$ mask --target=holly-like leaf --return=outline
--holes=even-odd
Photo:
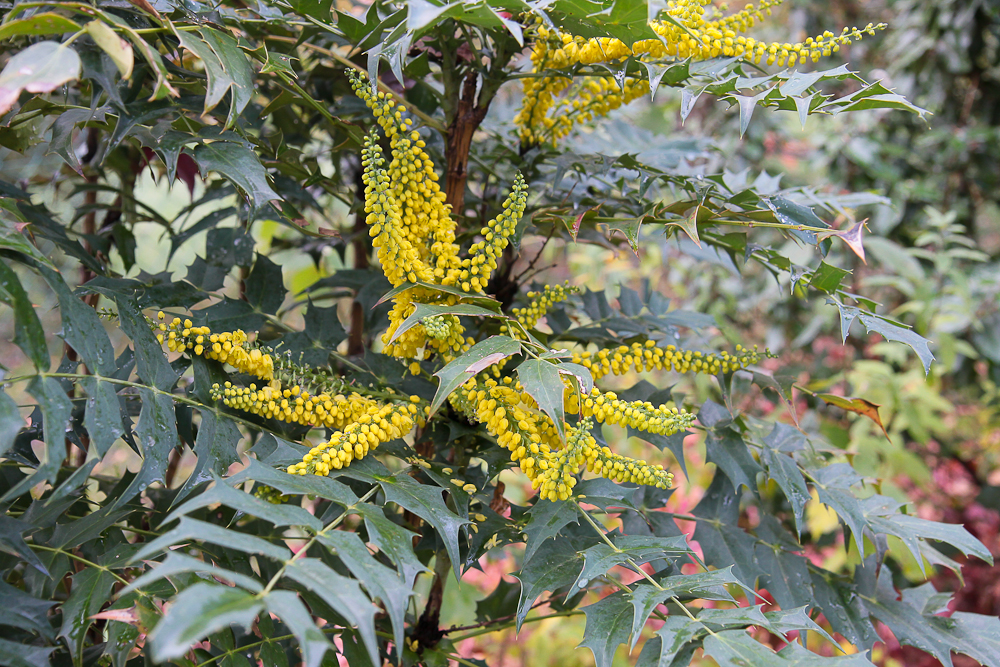
[[[88,630],[94,621],[91,617],[98,612],[109,598],[116,579],[108,570],[95,568],[86,568],[73,575],[68,599],[62,604],[62,625],[58,635],[66,640],[75,664],[81,663]]]
[[[880,639],[871,622],[869,614],[853,586],[834,577],[813,571],[811,573],[814,600],[812,604],[824,613],[833,630],[841,634],[855,646],[870,650]]]
[[[590,648],[593,653],[597,667],[610,667],[617,647],[629,640],[632,624],[633,609],[628,597],[622,592],[616,592],[583,609],[587,619],[583,640],[579,646]]]
[[[571,502],[555,502],[539,498],[527,513],[529,520],[524,529],[526,546],[523,558],[524,562],[529,562],[539,548],[550,538],[555,538],[566,525],[578,522],[577,507]]]
[[[367,547],[355,533],[337,530],[324,532],[319,535],[319,541],[333,549],[355,577],[368,591],[372,597],[381,600],[388,614],[394,630],[394,640],[397,646],[403,646],[404,620],[409,600],[414,592],[406,582],[402,573],[398,573],[375,559],[369,551]]]
[[[11,109],[16,102],[22,90],[32,93],[48,93],[67,83],[79,79],[81,70],[81,61],[76,52],[68,46],[52,41],[41,41],[33,44],[10,58],[0,75],[0,114],[4,114]]]
[[[527,359],[517,367],[517,377],[525,391],[537,402],[539,407],[553,422],[561,438],[565,439],[564,396],[565,386],[558,368],[550,362],[540,359]]]
[[[0,580],[0,625],[19,628],[37,633],[44,638],[50,640],[54,639],[54,631],[48,617],[49,611],[56,603],[55,601],[43,600],[33,596]]]
[[[296,594],[290,591],[271,591],[264,599],[267,611],[279,617],[294,634],[299,645],[303,660],[303,667],[319,667],[327,651],[333,647],[326,635],[319,629],[305,606]]]
[[[210,635],[235,624],[249,627],[265,606],[259,598],[240,589],[207,583],[196,583],[180,592],[174,599],[167,612],[149,635],[152,659],[158,662],[182,658],[193,645]]]
[[[756,544],[755,557],[762,574],[759,586],[768,590],[783,609],[790,609],[809,604],[811,600],[811,581],[807,560],[803,557],[769,545]]]
[[[49,664],[49,655],[58,649],[57,648],[23,644],[5,639],[0,639],[0,662],[11,667],[37,667],[41,665]]]
[[[572,583],[577,580],[582,560],[575,549],[568,541],[556,540],[550,545],[534,554],[531,560],[525,562],[516,577],[521,584],[521,592],[517,610],[516,622],[518,631],[532,605],[539,595],[546,590],[552,591]]]
[[[440,382],[438,388],[432,401],[430,415],[434,414],[452,392],[473,376],[491,365],[519,352],[522,346],[518,341],[506,336],[492,336],[478,343],[435,373]]]
[[[272,201],[281,199],[280,195],[274,191],[269,182],[265,170],[255,153],[241,144],[224,141],[215,141],[198,145],[194,150],[193,157],[204,174],[210,171],[216,171],[240,189],[250,203],[251,217],[255,217],[264,205]]]
[[[169,578],[186,573],[197,573],[232,583],[254,593],[258,593],[263,590],[263,585],[255,578],[223,568],[184,554],[178,551],[169,551],[166,559],[134,580],[120,592],[119,596],[125,595],[136,590],[144,590],[152,583],[165,578]]]
[[[694,538],[701,545],[706,563],[720,569],[732,566],[733,571],[742,582],[751,586],[756,580],[756,572],[753,566],[755,540],[739,527],[739,498],[728,479],[717,472],[705,494],[693,511],[694,515],[709,520],[697,522]]]
[[[252,268],[245,282],[245,297],[250,304],[264,313],[275,314],[283,301],[285,293],[281,267],[263,255],[257,255]]]
[[[200,540],[253,555],[263,555],[281,561],[291,558],[291,553],[286,546],[273,543],[251,534],[228,529],[182,515],[177,526],[147,543],[132,557],[131,562],[136,562],[159,554],[175,544],[191,540]]]
[[[180,502],[199,485],[224,474],[231,464],[240,459],[236,449],[242,437],[237,425],[233,421],[210,410],[199,410],[202,418],[195,442],[194,450],[197,460],[194,468],[173,502]],[[254,463],[258,463],[255,459],[251,459]]]
[[[652,536],[619,536],[614,540],[615,548],[603,543],[596,544],[582,552],[584,563],[575,585],[580,588],[586,587],[590,581],[603,575],[614,566],[626,564],[630,561],[638,565],[651,561],[672,558],[686,554],[693,553],[688,545],[686,536],[682,535],[677,537],[667,538]]]
[[[722,667],[873,667],[871,662],[863,654],[835,657],[822,657],[792,642],[777,654],[767,646],[755,640],[742,630],[724,630],[706,638],[703,645],[705,654],[712,657]]]
[[[387,501],[392,502],[424,519],[437,531],[447,551],[455,573],[456,579],[460,578],[460,566],[461,562],[459,554],[458,537],[461,527],[472,522],[467,519],[463,519],[450,510],[444,502],[440,488],[419,484],[411,477],[403,475],[392,477],[379,477],[377,482],[381,485]]]
[[[711,430],[706,439],[706,459],[716,464],[719,468],[729,479],[737,490],[743,485],[752,490],[756,488],[756,474],[762,471],[760,466],[750,453],[748,446],[744,441],[734,430],[727,428]]]
[[[11,265],[4,260],[0,265],[0,301],[5,301],[14,309],[14,341],[39,371],[47,371],[51,365],[44,331],[34,308]]]
[[[374,619],[377,609],[361,590],[357,582],[339,574],[319,560],[312,558],[302,558],[291,563],[286,570],[286,575],[318,596],[352,625],[357,628],[366,646],[373,665],[379,664],[379,649],[375,632]]]

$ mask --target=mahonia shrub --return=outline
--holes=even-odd
[[[869,665],[884,632],[949,664],[954,651],[1000,666],[1000,620],[947,609],[948,593],[901,575],[991,557],[964,527],[920,519],[852,466],[852,454],[826,442],[809,416],[829,406],[878,421],[878,405],[788,380],[781,355],[690,309],[638,275],[627,284],[587,284],[564,268],[570,247],[604,259],[673,245],[691,257],[773,275],[798,298],[835,306],[845,339],[854,323],[912,349],[926,371],[933,358],[928,341],[852,291],[830,248],[864,255],[863,222],[854,221],[853,199],[727,170],[694,174],[650,135],[643,149],[611,155],[591,150],[616,108],[663,88],[679,90],[682,118],[703,94],[738,106],[741,133],[758,106],[807,116],[885,109],[922,115],[924,111],[846,68],[807,69],[883,24],[779,44],[749,36],[759,20],[783,24],[775,1],[730,13],[703,0],[524,3],[387,3],[23,3],[1,10],[6,62],[1,73],[0,294],[10,326],[0,393],[0,573],[0,665],[480,665],[504,658],[484,639],[559,624],[582,641],[599,667],[621,660],[663,667],[710,660],[722,665]],[[764,390],[783,407],[767,414],[746,400]],[[476,569],[514,575],[483,589]],[[571,660],[572,644],[549,647],[560,664]],[[686,157],[708,161],[712,151],[696,141]],[[479,597],[474,619],[457,598]],[[788,256],[788,240],[813,251]]]

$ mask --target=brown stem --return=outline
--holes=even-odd
[[[362,178],[363,174],[362,170],[358,169],[356,179],[355,188],[358,198],[363,202],[356,214],[353,230],[354,236],[352,244],[354,252],[355,269],[366,269],[369,265],[369,254],[366,215],[363,204],[364,183]],[[360,302],[356,300],[352,303],[347,355],[362,355],[365,348],[363,339],[364,327],[364,311]]]
[[[438,551],[434,574],[434,578],[425,608],[414,629],[411,636],[420,646],[433,647],[444,637],[445,633],[440,627],[440,614],[443,600],[444,582],[451,567],[450,559],[444,552]]]
[[[468,174],[468,162],[472,141],[475,133],[485,117],[489,107],[489,101],[479,105],[476,94],[477,76],[476,71],[469,71],[465,77],[455,113],[448,130],[446,153],[447,162],[446,185],[446,203],[450,205],[454,214],[461,216],[464,212],[464,200]]]

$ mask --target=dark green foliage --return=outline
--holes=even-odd
[[[466,102],[488,107],[512,73],[537,17],[585,37],[647,38],[660,5],[639,0],[433,3],[414,0],[358,6],[354,14],[323,0],[233,5],[99,2],[0,8],[5,63],[0,88],[10,99],[0,132],[0,316],[11,322],[13,368],[0,375],[0,665],[297,665],[443,665],[457,657],[460,632],[440,623],[444,581],[478,566],[483,556],[514,542],[526,545],[517,571],[477,604],[472,633],[517,628],[542,616],[586,616],[582,644],[606,667],[624,644],[643,666],[686,665],[699,647],[721,665],[867,666],[878,620],[900,639],[949,663],[951,651],[1000,666],[1000,621],[974,614],[939,615],[949,598],[928,584],[897,591],[892,577],[910,557],[957,569],[956,554],[990,560],[990,552],[963,527],[908,516],[815,432],[743,413],[734,398],[743,382],[792,400],[792,382],[757,371],[716,378],[707,396],[681,396],[643,380],[617,392],[622,399],[678,404],[698,413],[714,478],[691,515],[668,512],[671,491],[582,477],[571,500],[510,502],[498,475],[515,467],[484,429],[448,404],[447,397],[471,377],[505,362],[545,415],[563,415],[565,379],[589,391],[591,374],[556,351],[568,345],[611,347],[647,341],[705,347],[705,332],[730,325],[671,301],[647,281],[609,290],[586,290],[548,312],[547,327],[516,338],[501,326],[531,280],[505,252],[489,296],[425,283],[392,288],[370,258],[357,159],[372,116],[350,92],[347,68],[366,70],[420,115],[429,152],[448,181],[463,173],[458,240],[467,247],[503,203],[497,187],[523,172],[532,196],[514,244],[554,239],[639,254],[655,235],[732,274],[763,269],[802,298],[835,305],[845,340],[853,322],[913,349],[925,370],[933,358],[924,327],[913,330],[880,313],[829,253],[835,242],[863,255],[860,227],[833,229],[824,218],[885,199],[864,193],[833,196],[736,171],[692,176],[686,162],[709,157],[706,141],[650,136],[648,152],[592,149],[579,139],[565,147],[512,146],[513,128],[491,116],[477,120],[470,155],[457,156],[440,131],[457,132]],[[242,380],[215,361],[167,357],[154,329],[159,308],[220,332],[244,328],[269,352],[330,370],[346,385],[417,397],[432,408],[413,445],[398,440],[328,477],[289,475],[282,469],[302,459],[305,428],[228,409],[210,399],[213,384]],[[682,119],[709,96],[732,104],[741,135],[772,108],[806,116],[879,108],[924,113],[899,95],[844,68],[762,74],[735,60],[647,63],[627,58],[609,74],[648,79],[654,92],[677,88]],[[397,338],[429,316],[454,314],[482,341],[441,368],[424,359],[417,377],[379,353],[390,299],[415,286],[459,299],[452,305],[420,304],[396,331]],[[859,563],[829,572],[807,557],[806,506],[813,494],[836,512]],[[824,658],[793,641],[778,653],[746,633],[751,626],[779,635],[836,632],[861,649],[858,655]],[[683,432],[669,437],[629,430],[654,447],[688,473]],[[172,183],[177,212],[143,201],[145,169]],[[785,242],[816,247],[811,267],[793,263]],[[304,288],[288,255],[321,276]],[[152,229],[162,237],[161,257],[147,258]],[[994,342],[985,328],[975,340],[988,358]],[[205,243],[178,272],[171,262]],[[627,586],[617,578],[623,568],[642,578]],[[757,603],[764,587],[781,609]],[[643,632],[651,618],[662,624],[649,640]],[[693,523],[697,550],[680,527]]]

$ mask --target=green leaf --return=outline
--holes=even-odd
[[[904,596],[900,601],[892,582],[892,573],[884,566],[879,574],[874,597],[863,596],[864,604],[874,617],[889,627],[900,643],[916,647],[934,656],[948,667],[952,665],[951,652],[964,653],[991,667],[1000,666],[1000,654],[985,651],[983,640],[990,640],[994,645],[998,643],[1000,624],[977,622],[976,615],[970,614],[960,624],[948,618],[923,613],[923,604],[914,607],[914,602],[922,602],[918,596]],[[968,634],[969,629],[978,628],[988,630],[983,637]]]
[[[519,352],[522,346],[518,341],[506,336],[492,336],[478,343],[435,373],[439,380],[439,386],[432,401],[430,415],[434,414],[452,392],[467,381],[471,377],[502,360]]]
[[[700,647],[700,642],[692,642],[699,634],[703,634],[703,626],[684,617],[673,616],[667,618],[656,632],[657,636],[647,642],[638,659],[635,667],[687,667],[695,648]]]
[[[438,305],[418,303],[413,313],[402,322],[393,334],[390,343],[395,341],[407,331],[419,324],[424,318],[449,314],[458,316],[507,317],[502,314],[490,309],[475,305],[468,304]]]
[[[819,500],[834,510],[850,529],[859,552],[863,553],[863,531],[868,524],[861,502],[849,488],[861,481],[860,476],[847,463],[837,463],[812,472],[813,481],[819,496]]]
[[[49,664],[49,655],[58,649],[55,647],[47,647],[22,644],[4,639],[0,639],[0,663],[12,667],[36,667]]]
[[[966,556],[973,555],[992,565],[994,559],[988,548],[960,524],[950,524],[928,520],[895,512],[883,514],[880,510],[871,514],[866,510],[865,515],[873,531],[898,537],[907,545],[917,562],[923,564],[919,541],[923,539],[930,539],[943,542],[958,550]],[[865,500],[866,508],[875,505],[878,501],[872,502],[877,496]]]
[[[156,340],[145,319],[131,301],[123,296],[117,296],[116,300],[122,330],[133,343],[135,355],[137,373],[144,382],[160,390],[169,392],[179,375],[169,365],[160,345]]]
[[[250,458],[247,467],[232,477],[227,478],[226,483],[232,486],[238,486],[250,479],[272,487],[284,494],[295,495],[313,495],[333,501],[345,507],[351,506],[358,502],[358,497],[348,486],[331,478],[313,475],[291,475],[264,464],[254,458]]]
[[[821,262],[820,266],[814,271],[810,279],[810,286],[829,294],[835,294],[844,278],[851,273],[849,271],[830,265],[825,262]]]
[[[798,465],[792,457],[785,454],[770,446],[766,446],[761,453],[761,459],[765,466],[767,475],[777,483],[791,506],[797,529],[801,532],[802,523],[805,507],[811,497],[803,475]]]
[[[65,438],[72,411],[72,404],[58,381],[50,377],[34,376],[28,386],[28,392],[37,400],[42,414],[45,446],[45,455],[36,472],[8,490],[0,502],[4,502],[20,495],[41,481],[55,482],[65,454]]]
[[[668,559],[693,552],[687,544],[687,539],[685,535],[668,538],[653,536],[617,536],[614,541],[615,549],[604,543],[599,543],[583,551],[584,564],[574,585],[580,588],[586,587],[590,581],[607,573],[612,567],[625,564],[630,560],[638,565],[655,560]]]
[[[55,601],[43,600],[33,596],[0,580],[0,625],[20,628],[31,632],[35,632],[44,638],[50,640],[54,638],[54,631],[48,617],[49,611],[56,603]]]
[[[14,311],[14,341],[39,371],[48,371],[51,364],[44,331],[32,304],[12,267],[5,261],[0,261],[0,300],[6,301],[9,297],[9,303]]]
[[[69,82],[79,79],[81,70],[81,60],[73,49],[53,41],[43,41],[33,44],[10,58],[0,75],[0,115],[4,114],[14,106],[22,90],[32,93],[49,93]]]
[[[304,667],[319,667],[327,651],[334,647],[326,636],[317,626],[309,612],[296,594],[290,591],[272,591],[264,599],[268,611],[281,619],[295,635],[302,654]]]
[[[811,603],[811,581],[807,560],[803,557],[769,545],[757,544],[755,550],[755,558],[762,575],[759,586],[768,590],[783,609],[791,609]]]
[[[203,38],[217,56],[227,82],[227,88],[231,93],[232,102],[225,128],[232,126],[251,100],[255,90],[254,73],[246,56],[231,36],[218,30],[205,26],[200,31]]]
[[[87,395],[87,400],[85,406],[84,423],[91,441],[99,457],[103,458],[117,439],[123,435],[125,431],[122,423],[121,410],[115,385],[91,376],[79,379],[78,383]]]
[[[706,638],[703,645],[705,654],[714,658],[721,667],[771,667],[776,665],[782,667],[871,667],[872,663],[863,654],[835,657],[823,657],[811,652],[795,643],[790,644],[777,654],[767,646],[755,640],[742,630],[724,630]]]
[[[180,592],[173,600],[165,615],[151,632],[149,638],[152,659],[157,662],[182,658],[194,644],[212,634],[235,624],[241,625],[248,628],[265,606],[260,599],[240,589],[205,583],[197,583]]]
[[[546,590],[553,591],[576,581],[580,570],[581,560],[576,550],[567,540],[557,540],[544,549],[539,550],[529,561],[524,562],[519,573],[515,575],[521,584],[521,589],[516,618],[516,626],[518,631],[532,605],[538,596]]]
[[[406,585],[412,589],[417,574],[424,572],[430,572],[428,568],[418,560],[413,550],[414,534],[405,528],[387,519],[381,511],[364,511],[365,525],[369,540],[396,565]]]
[[[750,453],[748,445],[744,441],[736,432],[728,428],[710,430],[706,442],[706,460],[716,464],[719,468],[729,479],[738,491],[741,486],[745,486],[751,490],[756,490],[756,476],[761,470],[760,466]]]
[[[455,573],[456,580],[460,579],[460,561],[458,538],[461,527],[472,522],[457,515],[448,508],[443,499],[440,488],[420,484],[407,475],[377,479],[382,488],[387,502],[393,502],[428,522],[437,531],[447,551]]]
[[[243,145],[224,141],[215,141],[210,143],[200,144],[194,150],[193,155],[202,172],[215,171],[238,187],[249,201],[251,210],[251,218],[256,217],[262,207],[271,201],[281,199],[280,195],[273,190],[268,180],[266,171],[255,153]]]
[[[147,543],[131,558],[130,562],[137,562],[164,552],[167,548],[181,542],[196,540],[207,542],[246,553],[263,555],[283,562],[291,557],[291,552],[284,545],[275,544],[254,535],[224,528],[213,524],[182,516],[178,526]]]
[[[200,413],[202,417],[195,442],[194,450],[197,460],[195,467],[173,501],[178,503],[199,485],[225,473],[232,464],[240,459],[237,449],[242,436],[236,424],[231,420],[207,409],[201,409]],[[230,480],[229,484],[236,484]],[[259,464],[255,459],[250,459]]]
[[[706,563],[720,569],[732,566],[733,571],[744,584],[751,585],[756,581],[756,573],[753,566],[755,540],[739,527],[739,498],[728,479],[717,471],[713,480],[702,499],[692,513],[707,520],[697,522],[694,538],[701,545]]]
[[[373,665],[379,664],[379,648],[375,632],[374,619],[377,609],[361,590],[357,582],[339,574],[317,559],[303,558],[290,563],[286,571],[287,576],[318,596],[345,619],[352,626],[356,627],[366,646]]]
[[[561,439],[565,440],[564,394],[565,386],[558,368],[547,361],[539,359],[527,359],[517,367],[517,377],[524,389],[538,404],[540,409],[551,418],[556,427]]]
[[[187,573],[196,573],[227,581],[246,589],[251,592],[258,593],[263,590],[263,585],[252,577],[220,567],[184,554],[178,551],[169,551],[165,560],[132,581],[119,595],[124,595],[136,590],[143,590],[156,581]]]
[[[87,568],[73,575],[69,596],[62,605],[62,626],[58,635],[66,639],[75,665],[82,665],[84,645],[89,627],[93,624],[92,616],[97,613],[111,596],[111,592],[116,580],[109,571],[95,568]]]
[[[252,268],[245,282],[245,290],[246,300],[257,309],[264,313],[275,314],[282,304],[285,293],[281,267],[263,255],[257,255]]]
[[[316,532],[322,529],[323,523],[315,516],[303,508],[290,504],[277,504],[265,501],[241,490],[234,489],[224,481],[213,475],[215,483],[211,488],[197,495],[176,508],[164,519],[163,523],[169,523],[180,516],[188,514],[197,509],[220,504],[269,522],[278,527],[285,526],[305,526]]]
[[[592,649],[597,667],[610,667],[617,647],[628,641],[630,635],[633,609],[629,599],[623,592],[616,592],[583,609],[586,615],[586,623],[583,640],[580,645]]]
[[[842,635],[855,646],[869,650],[880,640],[870,620],[868,612],[857,593],[851,585],[825,573],[812,572],[813,598],[812,604],[823,612],[834,631]]]
[[[98,46],[104,51],[117,67],[123,79],[130,78],[134,64],[134,56],[132,48],[127,41],[121,38],[105,23],[99,20],[93,20],[86,25],[87,32]]]
[[[405,580],[402,573],[398,573],[375,559],[366,546],[355,533],[344,531],[328,531],[319,535],[319,541],[333,549],[354,576],[368,591],[371,596],[382,601],[393,627],[395,646],[402,646],[405,629],[404,620],[409,601],[414,592]]]
[[[79,24],[59,14],[52,12],[44,12],[25,18],[7,22],[0,26],[0,40],[6,40],[16,36],[35,35],[60,34],[75,32],[81,29]]]
[[[534,554],[548,539],[556,537],[565,526],[571,523],[578,523],[577,506],[570,502],[555,502],[539,498],[527,513],[529,520],[524,529],[526,546],[523,558],[524,563],[530,561]]]
[[[42,265],[53,268],[52,260],[37,249],[19,229],[15,226],[13,221],[0,216],[0,248],[11,250],[26,255]],[[13,208],[15,219],[20,219],[16,208]],[[5,208],[4,200],[0,198],[0,209]]]

